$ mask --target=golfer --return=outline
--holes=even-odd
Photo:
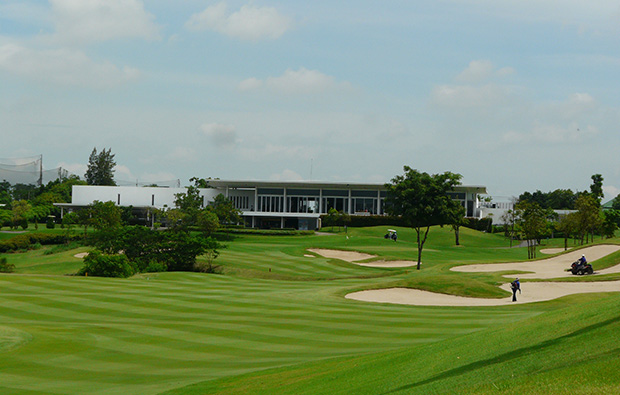
[[[511,283],[511,287],[513,294],[512,302],[517,301],[516,294],[517,290],[521,293],[520,283],[518,278]]]

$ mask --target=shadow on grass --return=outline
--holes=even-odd
[[[436,375],[425,380],[399,387],[384,393],[389,394],[409,390],[446,379],[455,377],[489,366],[502,363],[519,358],[525,355],[531,354],[557,345],[564,341],[577,337],[612,324],[620,322],[620,316],[608,320],[582,328],[578,330],[562,336],[526,347],[502,354],[495,357],[471,363]],[[618,352],[617,348],[614,352]]]

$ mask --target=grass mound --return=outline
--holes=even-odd
[[[620,296],[613,296],[594,303],[553,311],[516,323],[415,348],[304,364],[202,383],[171,391],[165,394],[238,394],[242,393],[291,394],[353,393],[360,394],[408,394],[449,393],[470,394],[493,393],[547,393],[558,394],[615,393],[620,386],[620,348],[617,344],[617,334],[620,330]]]

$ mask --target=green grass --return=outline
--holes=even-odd
[[[498,236],[462,230],[462,247],[454,246],[454,234],[447,228],[433,229],[425,250],[421,272],[411,268],[385,269],[363,267],[332,259],[303,257],[311,247],[357,250],[380,255],[387,259],[416,259],[415,233],[409,229],[399,229],[399,242],[383,239],[384,228],[364,228],[329,236],[235,236],[216,262],[222,265],[223,275],[188,273],[145,274],[126,279],[70,277],[82,264],[74,255],[88,248],[59,251],[49,247],[23,253],[5,255],[16,267],[16,273],[0,275],[0,394],[60,394],[121,393],[125,394],[194,393],[309,393],[508,393],[516,382],[521,392],[568,393],[567,388],[583,393],[604,393],[618,385],[617,337],[620,306],[620,296],[605,297],[601,295],[571,296],[543,303],[497,307],[423,307],[357,302],[342,297],[353,290],[405,285],[449,293],[491,297],[504,296],[496,286],[502,280],[494,273],[450,273],[450,266],[472,262],[506,262],[526,259],[526,249],[508,249],[508,241]],[[575,378],[570,367],[576,362],[588,370]],[[620,261],[620,255],[608,258],[608,265]],[[609,374],[599,378],[597,371]]]

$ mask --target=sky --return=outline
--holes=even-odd
[[[148,182],[178,179],[186,186],[190,177],[259,180],[302,180],[348,182],[387,182],[403,172],[404,165],[433,174],[448,171],[461,174],[465,185],[484,185],[495,201],[505,201],[526,191],[588,190],[593,174],[603,174],[607,200],[620,192],[620,4],[615,0],[558,0],[314,1],[96,0],[0,0],[0,159],[42,155],[45,168],[62,167],[83,178],[91,151],[110,148],[116,159],[116,180]]]

